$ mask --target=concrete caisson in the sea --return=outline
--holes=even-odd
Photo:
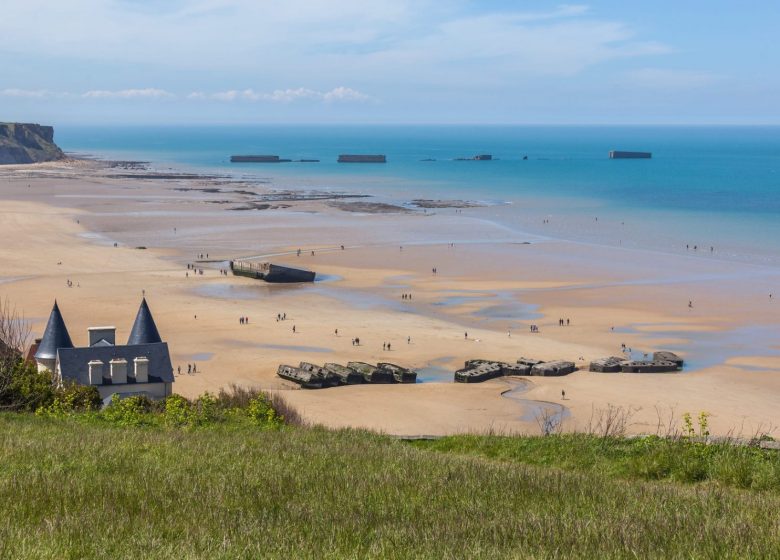
[[[534,365],[531,369],[531,376],[560,376],[567,375],[576,371],[576,364],[572,362],[560,360],[545,362]]]
[[[591,362],[588,370],[592,372],[611,373],[621,372],[622,364],[625,360],[625,357],[615,356],[596,359]]]
[[[323,378],[316,373],[297,367],[283,364],[278,367],[277,375],[283,378],[296,383],[305,388],[323,388]]]
[[[358,384],[362,384],[364,380],[362,375],[351,368],[335,363],[325,363],[323,367],[337,376],[342,384],[349,385]]]
[[[538,364],[543,363],[543,361],[524,357],[521,357],[515,361],[519,365],[527,366],[530,368]]]
[[[362,362],[348,362],[346,366],[356,371],[362,375],[366,383],[381,384],[387,384],[394,383],[395,381],[393,374],[388,370],[374,366],[370,364]]]
[[[381,362],[376,365],[380,368],[390,372],[397,383],[416,383],[417,372],[391,363],[383,363]]]
[[[668,351],[658,351],[653,353],[653,361],[663,361],[674,362],[677,366],[678,369],[682,369],[684,365],[684,360],[676,354],[672,352]]]
[[[648,159],[652,158],[652,152],[630,151],[626,151],[614,150],[609,152],[609,159]]]
[[[230,268],[234,275],[260,279],[272,283],[292,283],[313,282],[316,276],[316,272],[273,264],[269,262],[254,262],[243,260],[234,260],[230,262]]]
[[[234,163],[276,163],[291,162],[291,159],[285,159],[281,158],[277,155],[231,155],[230,161]]]
[[[332,387],[340,385],[340,379],[335,373],[328,369],[308,362],[300,362],[299,368],[311,372],[322,378],[322,387]]]
[[[669,361],[626,361],[622,363],[621,370],[625,373],[669,373],[679,371],[676,363]]]
[[[338,163],[386,163],[388,158],[383,154],[342,154],[338,156]]]
[[[455,382],[464,383],[477,383],[482,382],[502,376],[502,369],[500,363],[490,362],[480,362],[456,371],[454,375]]]

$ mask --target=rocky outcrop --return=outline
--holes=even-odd
[[[37,124],[15,123],[0,123],[0,164],[26,164],[60,160],[66,157],[62,151],[54,142],[54,129],[50,126],[42,126]]]

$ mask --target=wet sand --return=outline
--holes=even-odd
[[[767,299],[780,283],[779,270],[710,259],[558,241],[524,234],[490,220],[492,208],[470,207],[374,214],[341,211],[324,200],[287,200],[283,207],[235,212],[229,208],[275,197],[274,185],[262,182],[233,184],[220,178],[133,179],[106,176],[113,172],[84,163],[0,168],[0,232],[8,241],[0,246],[0,297],[8,297],[22,309],[39,337],[56,296],[75,343],[85,343],[88,325],[116,324],[119,338],[127,336],[144,289],[163,337],[170,343],[174,367],[197,361],[198,374],[177,376],[174,390],[190,397],[234,382],[282,391],[309,421],[332,426],[357,426],[401,434],[439,434],[489,431],[539,433],[535,413],[546,401],[565,410],[564,429],[583,429],[592,423],[593,412],[614,404],[632,412],[631,432],[656,432],[660,415],[710,412],[712,432],[749,434],[779,424],[776,402],[780,391],[780,302]],[[654,350],[673,349],[693,365],[682,374],[649,375],[577,373],[557,379],[532,378],[517,399],[504,396],[509,379],[475,385],[452,384],[450,374],[469,358],[487,358],[513,361],[521,356],[572,360],[583,366],[591,359],[619,353],[623,342],[638,356]],[[415,386],[362,386],[301,391],[274,375],[278,364],[303,361],[388,361],[430,372]],[[273,285],[218,273],[227,258],[273,254],[274,262],[314,269],[324,281],[298,286]],[[186,265],[207,252],[202,275],[186,277]],[[558,318],[570,318],[571,326],[558,327]],[[239,316],[249,316],[249,325],[239,325]],[[531,323],[540,326],[539,334],[529,333]],[[276,321],[277,313],[287,313],[287,321]],[[362,346],[350,344],[357,335]]]

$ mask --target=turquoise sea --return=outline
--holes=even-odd
[[[496,206],[490,218],[519,231],[590,242],[676,252],[697,249],[720,258],[780,266],[780,127],[496,126],[271,126],[145,127],[57,127],[57,141],[65,150],[110,158],[145,160],[158,167],[267,179],[280,188],[333,189],[372,194],[383,200],[404,202],[414,198],[442,198],[481,201]],[[320,163],[230,164],[230,154],[273,154],[292,159],[319,159]],[[388,164],[337,164],[336,159],[340,153],[386,153]],[[609,160],[609,150],[652,151],[651,160]],[[494,161],[455,161],[482,153],[493,155]]]

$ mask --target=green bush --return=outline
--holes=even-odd
[[[257,425],[262,425],[270,427],[279,427],[283,422],[283,418],[279,416],[273,407],[269,398],[264,394],[259,394],[248,403],[247,413],[252,422]]]
[[[191,403],[183,396],[174,393],[165,399],[164,420],[167,426],[179,427],[191,425],[193,413]]]
[[[0,408],[19,411],[32,412],[43,406],[49,406],[54,400],[56,391],[51,372],[47,371],[38,372],[37,367],[20,359],[13,367],[10,373],[10,382],[0,396]]]
[[[151,402],[147,397],[137,396],[133,396],[125,398],[121,398],[118,394],[114,394],[109,405],[103,410],[101,416],[106,420],[112,423],[122,426],[138,426],[149,423],[148,415],[151,410]]]

